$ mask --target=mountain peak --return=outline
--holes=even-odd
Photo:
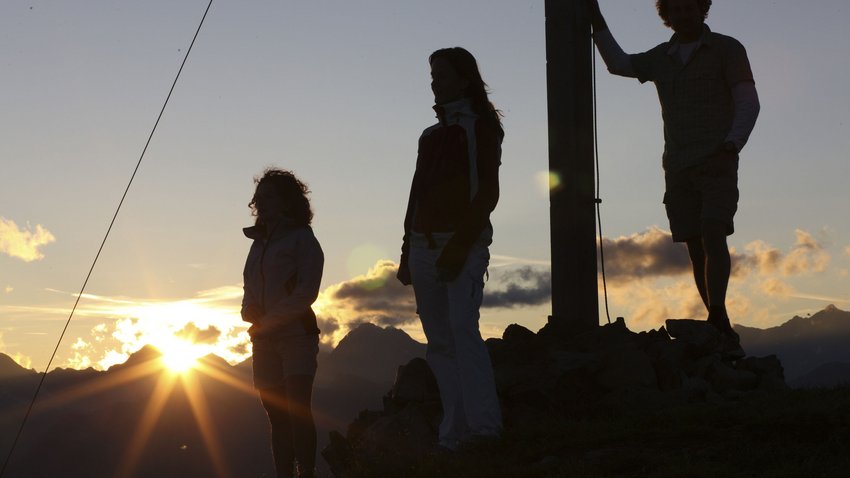
[[[425,352],[425,345],[420,343],[413,339],[403,330],[392,327],[385,328],[369,323],[363,323],[352,330],[342,339],[330,355],[326,365],[336,373],[357,375],[377,383],[392,383],[398,366],[405,363],[414,357],[423,357]]]
[[[138,350],[130,355],[124,363],[113,365],[108,370],[120,369],[126,367],[135,366],[161,358],[163,354],[157,349],[151,345],[146,344]]]
[[[796,316],[779,326],[765,329],[737,327],[743,348],[751,355],[766,355],[775,354],[779,356],[785,369],[786,378],[791,382],[811,371],[816,367],[827,362],[850,362],[850,350],[847,346],[850,341],[850,312],[842,310],[832,304],[807,317]]]
[[[0,379],[16,377],[26,375],[34,372],[20,365],[11,357],[0,352]]]

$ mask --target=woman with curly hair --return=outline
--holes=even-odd
[[[255,226],[244,228],[244,234],[253,241],[244,269],[244,294],[241,313],[244,320],[252,324],[248,331],[253,345],[253,379],[270,422],[272,449],[278,477],[310,478],[314,476],[316,449],[316,430],[311,410],[312,387],[317,365],[319,334],[315,315],[311,307],[318,295],[323,269],[323,252],[310,226],[313,215],[308,197],[309,189],[292,172],[269,167],[260,178],[255,178],[256,188],[249,206],[256,218]]]
[[[455,47],[435,51],[429,59],[438,123],[426,129],[420,137],[418,155],[404,226],[405,231],[398,277],[404,285],[413,284],[418,312],[428,342],[426,358],[438,382],[444,415],[439,430],[439,445],[452,451],[464,442],[478,438],[497,436],[502,428],[501,415],[489,354],[479,331],[479,313],[493,232],[489,217],[497,204],[499,193],[498,170],[500,162],[503,133],[499,113],[490,102],[475,59],[466,49]]]

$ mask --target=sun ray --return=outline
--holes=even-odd
[[[118,477],[130,477],[141,455],[170,395],[177,379],[176,375],[162,373],[144,411],[116,475]]]
[[[227,468],[215,428],[210,416],[209,410],[205,396],[195,374],[187,373],[181,377],[195,420],[199,428],[203,440],[208,450],[217,477],[223,477],[227,476]]]
[[[111,372],[106,372],[101,376],[52,396],[47,396],[39,400],[36,405],[39,412],[50,410],[117,387],[161,371],[161,366],[152,360]]]
[[[257,395],[256,389],[244,381],[240,380],[216,367],[211,366],[203,362],[199,362],[196,368],[197,371],[217,380],[222,383],[250,395]]]

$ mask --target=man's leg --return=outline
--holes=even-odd
[[[706,255],[704,250],[702,237],[696,237],[686,241],[688,251],[692,266],[693,274],[696,286],[704,304],[707,310],[709,310],[709,299],[706,282]]]
[[[721,308],[725,310],[726,293],[731,270],[731,260],[726,239],[726,224],[717,221],[706,220],[703,225],[703,246],[705,253],[705,268],[706,286],[709,308]]]
[[[731,270],[731,259],[726,241],[727,225],[721,221],[716,221],[705,219],[703,226],[704,231],[703,242],[706,258],[706,285],[709,304],[709,310],[708,321],[722,333],[721,354],[728,358],[737,359],[745,356],[745,352],[741,346],[738,334],[733,331],[725,306],[726,293]]]

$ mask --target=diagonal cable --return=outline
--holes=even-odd
[[[48,372],[66,332],[99,258],[126,197],[138,171],[147,150],[155,133],[179,78],[212,4],[212,0],[210,0],[185,55],[153,127],[148,137],[134,170],[121,198],[81,288],[48,363],[35,391],[7,456],[0,471],[0,478],[2,478],[14,452],[36,401],[46,378]]]

